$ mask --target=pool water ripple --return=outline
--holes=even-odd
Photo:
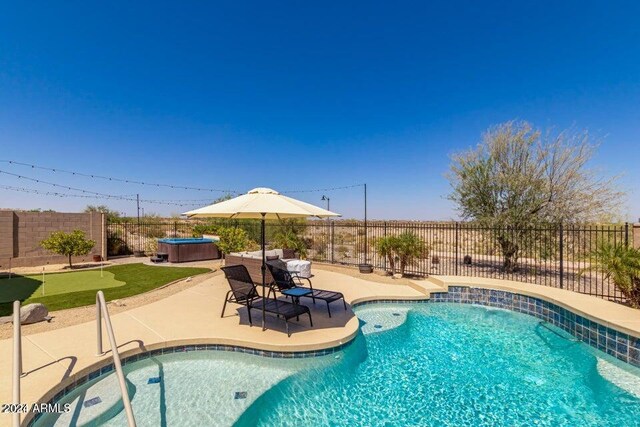
[[[366,356],[355,366],[336,365],[315,378],[311,371],[302,372],[279,384],[260,397],[243,415],[237,425],[339,425],[504,426],[608,426],[635,425],[640,415],[640,399],[601,377],[598,371],[595,352],[560,329],[523,314],[485,307],[450,304],[414,304],[402,324],[383,333],[372,333],[358,337],[360,344],[347,348],[345,352],[363,352]],[[597,352],[611,364],[621,363]],[[638,378],[638,368],[625,370]],[[372,316],[370,305],[364,318]],[[387,305],[383,307],[384,313],[393,307]]]

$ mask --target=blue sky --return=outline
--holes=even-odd
[[[0,8],[0,158],[60,168],[154,182],[245,191],[260,185],[282,190],[323,188],[368,183],[370,217],[390,219],[450,219],[457,215],[445,196],[450,189],[445,177],[451,153],[476,144],[486,127],[511,119],[527,120],[542,128],[584,127],[603,142],[593,165],[608,175],[624,174],[619,183],[630,195],[622,216],[631,221],[640,217],[638,151],[640,129],[640,6],[638,2],[368,2],[81,2],[2,2]],[[118,184],[0,164],[1,170],[108,194],[140,194],[143,199],[201,199],[219,194]],[[24,194],[0,189],[0,207],[39,208],[73,211],[100,201]],[[327,191],[333,209],[349,217],[362,217],[362,190],[356,189]],[[47,186],[0,174],[0,185],[54,190]],[[146,212],[171,213],[190,208],[144,204]],[[108,202],[116,209],[131,214],[136,210],[133,202]],[[319,205],[323,193],[291,194]]]

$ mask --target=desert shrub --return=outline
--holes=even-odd
[[[248,250],[252,241],[248,237],[247,233],[244,229],[235,227],[221,227],[218,232],[220,239],[217,245],[224,254],[228,254],[234,252],[238,252]]]
[[[616,287],[620,290],[630,305],[635,308],[640,308],[640,250],[617,243],[604,242],[594,251],[593,256],[595,259],[590,268],[584,269],[599,271],[605,274],[605,277],[611,279]]]

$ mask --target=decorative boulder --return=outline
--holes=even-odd
[[[32,303],[21,307],[20,314],[20,319],[22,324],[30,324],[39,322],[48,319],[48,309],[43,304],[39,303]]]

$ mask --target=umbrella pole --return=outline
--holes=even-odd
[[[262,324],[263,332],[266,328],[265,327],[266,314],[265,307],[265,297],[266,299],[265,290],[265,283],[266,279],[265,277],[266,273],[265,252],[265,213],[262,213],[261,228],[261,235],[262,257],[261,273],[262,277],[262,290],[263,294],[262,303]]]

